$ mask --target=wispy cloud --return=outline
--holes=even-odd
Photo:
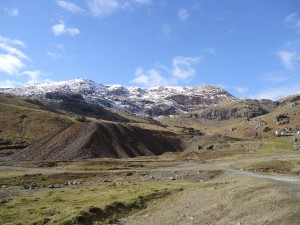
[[[0,35],[0,43],[2,43],[10,45],[15,45],[23,47],[23,48],[26,47],[26,44],[20,40],[16,39],[11,39]]]
[[[214,55],[216,53],[216,49],[214,48],[204,48],[203,51],[210,54]]]
[[[29,79],[28,81],[27,79],[27,84],[33,84],[38,83],[51,81],[48,79],[44,78],[45,76],[43,72],[39,70],[34,70],[32,71],[23,71],[22,74],[23,75],[27,76]]]
[[[148,5],[152,4],[152,0],[134,0],[132,1],[138,4],[147,5]]]
[[[173,78],[166,78],[161,75],[161,71],[160,71],[157,69],[151,69],[145,72],[144,71],[141,67],[140,67],[136,69],[135,74],[135,79],[131,82],[145,86],[150,87],[161,86],[170,85],[174,85],[178,82]]]
[[[178,84],[180,82],[189,82],[192,77],[196,75],[196,70],[194,66],[199,63],[202,57],[187,57],[177,56],[173,58],[171,69],[164,65],[158,64],[153,68],[150,69],[145,72],[141,67],[137,68],[135,72],[135,78],[130,82],[144,86],[151,87],[157,86],[174,85]]]
[[[31,71],[27,70],[29,71],[23,71],[21,72],[17,75],[18,79],[18,80],[17,81],[12,79],[7,79],[1,80],[0,78],[0,88],[12,88],[18,86],[26,85],[30,85],[38,83],[43,83],[51,81],[50,79],[46,78],[46,76],[43,72],[39,70],[35,70]],[[20,82],[20,78],[22,77],[26,79],[25,80],[23,79],[22,78],[23,82]]]
[[[277,53],[282,63],[286,69],[291,70],[295,67],[296,63],[300,60],[300,57],[297,52],[293,51],[283,50],[279,51],[277,52],[279,53]]]
[[[129,9],[135,6],[145,6],[150,5],[152,4],[152,0],[87,0],[87,4],[88,8],[92,15],[99,18],[103,18],[108,16],[114,13],[119,10],[124,10]]]
[[[7,74],[12,75],[17,74],[21,69],[25,67],[24,60],[26,60],[30,61],[29,57],[28,57],[19,49],[17,48],[23,47],[24,49],[25,45],[22,41],[15,39],[11,39],[1,36],[0,37],[0,71],[1,71]]]
[[[29,84],[39,82],[47,81],[46,76],[42,71],[38,70],[25,70],[29,66],[26,64],[32,62],[30,58],[21,50],[26,47],[25,43],[17,39],[11,39],[0,35],[0,72],[1,76],[0,83],[0,87],[10,87],[19,86],[25,84]],[[10,78],[6,79],[5,80],[5,76]],[[22,81],[21,83],[20,78]]]
[[[162,24],[161,29],[162,27],[161,32],[161,36],[164,37],[168,37],[170,36],[172,31],[172,27],[168,24],[164,23],[166,24]]]
[[[88,7],[93,16],[98,17],[105,17],[113,13],[117,10],[121,8],[121,6],[118,0],[108,0],[110,1],[104,0],[88,0]]]
[[[273,73],[269,73],[271,74],[267,74],[262,77],[263,80],[274,83],[278,83],[283,82],[289,80],[289,76],[283,74]]]
[[[187,20],[189,17],[190,16],[187,10],[185,9],[180,9],[178,13],[178,16],[179,20],[183,22]]]
[[[0,41],[0,49],[4,50],[5,51],[10,55],[12,55],[17,57],[21,59],[25,59],[29,60],[29,58],[20,50],[15,47],[10,46],[4,43],[1,43]]]
[[[249,92],[249,89],[245,87],[235,87],[234,90],[235,88],[236,92],[243,95]]]
[[[21,83],[13,80],[7,79],[5,80],[0,80],[0,88],[10,88],[15,87],[23,84]]]
[[[7,8],[5,7],[3,8],[4,10],[7,14],[8,15],[14,17],[21,15],[20,14],[19,10],[16,8]]]
[[[282,87],[277,87],[266,89],[259,93],[255,95],[251,96],[251,98],[262,99],[268,99],[277,100],[283,97],[297,93],[300,93],[300,84],[292,84]]]
[[[287,24],[287,26],[293,29],[299,34],[300,34],[300,18],[298,14],[299,13],[291,13],[293,14],[289,14],[285,19],[285,23]]]
[[[186,57],[178,56],[173,59],[173,65],[172,76],[176,78],[181,80],[185,80],[190,78],[194,76],[196,73],[196,71],[194,67],[193,66],[201,61],[201,57]]]
[[[201,4],[200,3],[196,3],[192,5],[191,9],[194,11],[195,11],[199,12],[201,9]]]
[[[80,30],[78,28],[72,27],[67,27],[64,22],[65,21],[59,21],[59,23],[53,26],[52,25],[52,30],[55,35],[58,36],[65,34],[73,36],[75,36],[79,34],[80,34]]]
[[[73,13],[80,13],[84,12],[84,10],[72,2],[61,0],[57,0],[57,5],[63,9],[69,11]]]
[[[53,52],[47,52],[46,55],[54,59],[57,59],[61,57],[61,55]]]

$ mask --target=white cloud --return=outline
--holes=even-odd
[[[28,76],[26,77],[29,77],[29,80],[27,80],[27,84],[33,84],[37,83],[46,82],[50,80],[48,79],[44,79],[43,76],[44,78],[44,73],[42,71],[38,70],[33,70],[35,71],[24,71],[23,70],[22,75]]]
[[[43,78],[45,77],[45,75],[42,71],[36,70],[32,70],[34,71],[24,71],[17,74],[18,78],[18,81],[13,80],[9,79],[4,80],[0,80],[0,88],[10,88],[18,86],[26,85],[30,85],[38,83],[42,83],[52,81],[48,79]],[[26,79],[21,79],[24,81],[20,82],[20,77],[22,77],[23,75],[23,78],[26,77]]]
[[[10,75],[16,74],[21,69],[25,66],[23,62],[17,57],[12,55],[6,54],[7,55],[2,54],[1,56],[0,54],[0,71],[4,72]]]
[[[178,16],[179,20],[183,22],[187,20],[189,17],[190,16],[187,10],[185,9],[180,9],[178,13]]]
[[[286,69],[291,70],[295,67],[296,62],[300,60],[300,56],[295,52],[294,51],[290,51],[282,50],[277,53],[281,61],[285,67]]]
[[[25,71],[21,73],[25,75],[26,75],[32,79],[34,80],[38,79],[41,75],[41,71],[36,70],[34,71]]]
[[[177,78],[180,79],[187,79],[194,76],[196,72],[196,71],[193,66],[194,65],[198,63],[201,59],[201,57],[186,57],[178,56],[173,59],[173,65],[172,76]]]
[[[67,34],[73,36],[78,35],[80,32],[81,31],[77,28],[71,27],[67,27],[64,22],[65,21],[60,21],[59,23],[53,26],[52,25],[52,30],[55,35],[58,36],[62,35],[63,34]]]
[[[26,56],[22,51],[17,48],[20,47],[25,47],[25,45],[22,41],[15,39],[11,39],[1,36],[0,37],[0,71],[1,71],[10,75],[13,75],[18,73],[21,69],[25,67],[24,60],[26,60],[30,61],[29,57]]]
[[[196,70],[193,66],[201,61],[201,57],[186,57],[178,56],[173,58],[173,60],[171,69],[164,65],[157,63],[155,67],[150,69],[146,72],[140,67],[136,69],[135,78],[130,82],[150,87],[157,86],[175,85],[181,82],[188,82],[196,74]]]
[[[238,93],[243,95],[247,93],[249,90],[248,88],[244,87],[235,87],[235,89],[237,92]]]
[[[0,80],[0,88],[11,88],[21,85],[21,83],[19,83],[19,82],[7,79],[5,80]]]
[[[88,4],[89,9],[93,16],[98,17],[105,17],[115,12],[116,10],[121,8],[121,6],[118,0],[88,0],[87,4]]]
[[[22,59],[29,59],[23,52],[14,47],[12,47],[4,43],[1,43],[0,41],[0,49],[1,49],[5,51],[10,55],[12,55]]]
[[[287,25],[288,26],[295,30],[296,32],[300,34],[300,19],[298,13],[291,13],[293,14],[289,14],[285,19],[285,22]]]
[[[12,8],[10,9],[5,7],[3,8],[8,15],[11,16],[15,17],[20,15],[20,13],[18,9],[16,8]]]
[[[63,9],[69,11],[73,13],[82,13],[84,10],[72,2],[70,2],[62,0],[57,0],[57,5]]]
[[[43,79],[44,75],[41,71],[37,70],[29,71],[23,71],[26,66],[25,62],[31,62],[31,59],[20,50],[20,47],[26,47],[25,43],[17,39],[12,39],[0,36],[0,73],[2,73],[5,75],[1,75],[2,80],[0,82],[0,87],[13,87],[22,85],[25,83],[29,84],[43,81],[47,81],[47,79]],[[10,79],[3,80],[6,76],[17,77],[18,79],[17,81]],[[20,83],[20,77],[24,76],[28,78],[24,82]]]
[[[251,96],[251,98],[262,99],[270,99],[277,100],[284,97],[297,93],[300,93],[300,84],[292,84],[284,87],[272,88],[264,90],[261,92],[253,96]]]
[[[92,15],[96,17],[103,18],[108,16],[114,13],[119,10],[124,10],[129,9],[135,6],[144,5],[150,5],[152,4],[152,0],[87,0],[87,5]]]
[[[0,35],[0,43],[3,43],[9,45],[17,45],[22,47],[26,47],[25,43],[17,39],[12,39],[4,37]]]
[[[140,68],[140,67],[136,69],[135,74],[135,79],[131,81],[134,83],[140,84],[144,86],[151,87],[159,86],[172,85],[176,84],[176,80],[171,78],[168,79],[162,76],[160,71],[156,69],[151,69],[146,72],[144,72],[142,68]]]

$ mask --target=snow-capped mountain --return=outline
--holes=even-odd
[[[75,79],[73,80],[58,82],[50,82],[15,88],[0,88],[0,92],[39,100],[45,103],[51,104],[54,101],[61,101],[63,100],[62,96],[78,95],[81,100],[86,102],[100,105],[107,108],[112,108],[126,111],[133,114],[153,116],[172,115],[183,113],[198,109],[210,107],[222,102],[235,100],[236,98],[223,89],[218,87],[209,85],[198,87],[160,87],[150,88],[128,87],[117,85],[105,85],[86,79]]]

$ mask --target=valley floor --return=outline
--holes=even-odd
[[[109,224],[154,224],[158,225],[173,224],[299,224],[300,218],[300,182],[299,173],[300,158],[299,154],[276,153],[257,156],[252,154],[242,154],[222,159],[214,159],[208,160],[204,163],[197,160],[168,160],[157,157],[145,157],[127,160],[116,160],[108,159],[73,162],[61,162],[47,167],[43,164],[30,164],[19,166],[0,166],[0,173],[0,216],[0,224]],[[266,165],[270,164],[279,166],[272,168],[254,167],[261,164]],[[293,170],[286,169],[292,165]]]

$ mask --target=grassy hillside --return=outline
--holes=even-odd
[[[21,98],[4,95],[0,94],[0,136],[1,142],[0,149],[4,150],[6,145],[11,147],[17,144],[24,143],[29,144],[53,132],[69,126],[73,123],[71,119],[67,116],[59,114],[53,110],[52,111],[48,108],[36,101],[29,100]]]
[[[275,136],[275,131],[294,132],[300,129],[300,100],[294,96],[293,98],[287,98],[281,101],[281,105],[276,107],[272,106],[259,108],[255,105],[249,105],[246,108],[244,101],[240,106],[236,102],[225,103],[202,112],[195,112],[179,116],[159,118],[159,120],[162,124],[175,127],[172,129],[179,131],[186,127],[190,127],[203,132],[206,134],[213,134],[217,133],[219,134],[237,138],[247,138],[245,139],[261,138]],[[201,115],[209,110],[208,118],[202,118]],[[260,110],[257,109],[263,109],[265,114],[259,115]],[[254,101],[255,104],[261,103],[262,102]],[[258,116],[252,117],[256,113]],[[238,108],[238,111],[232,110]],[[246,116],[250,113],[252,116]],[[209,118],[213,117],[213,119]],[[219,119],[224,118],[226,119]]]

